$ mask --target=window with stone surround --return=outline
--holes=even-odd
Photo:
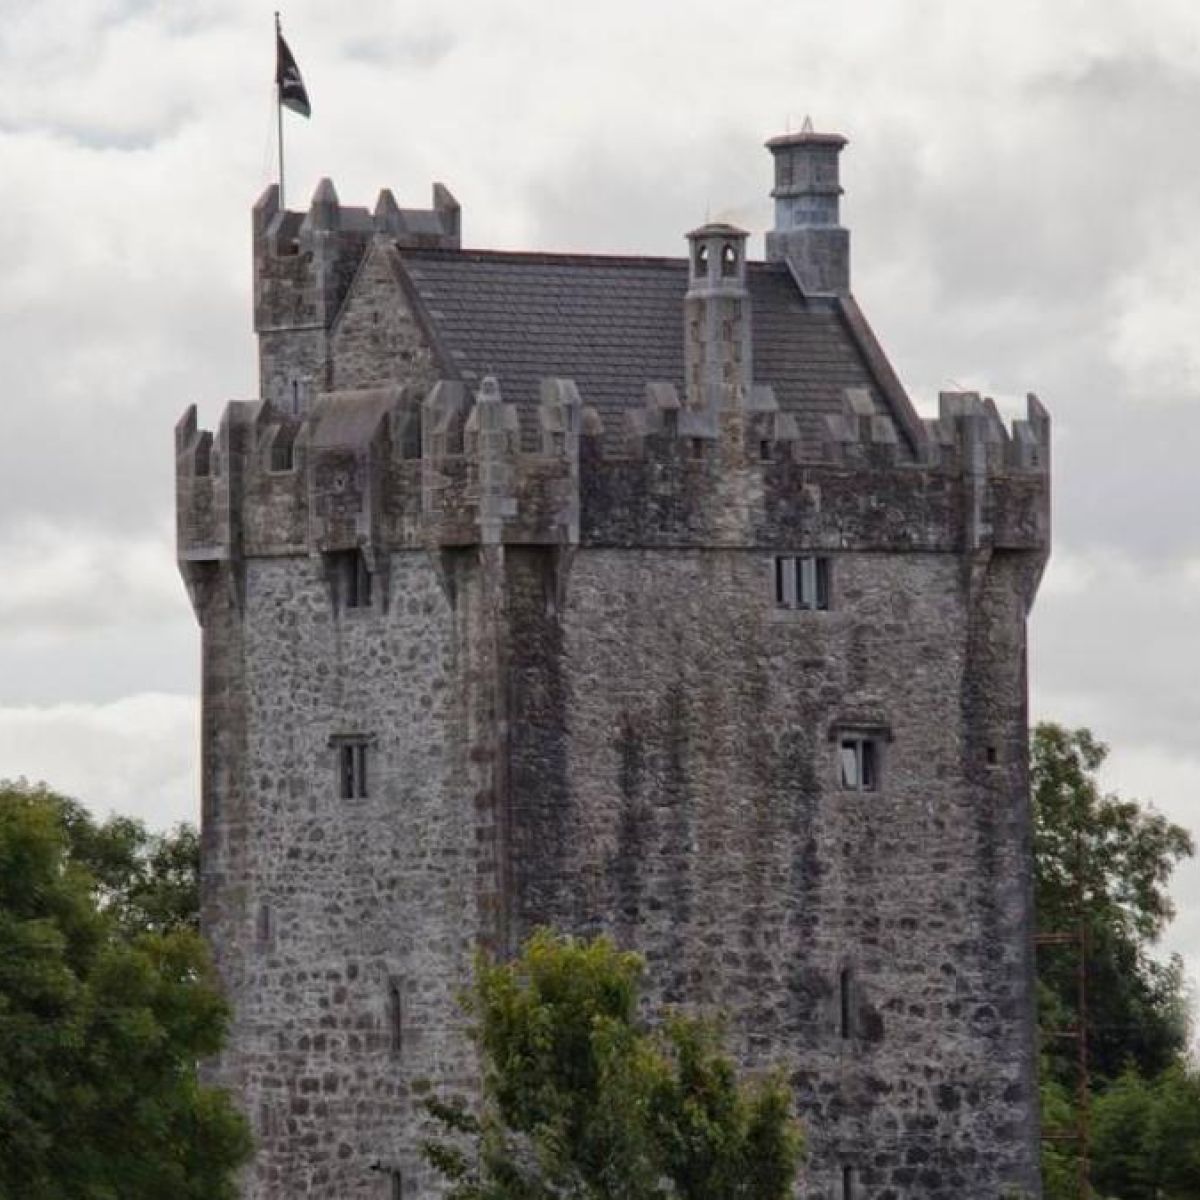
[[[373,738],[366,735],[341,734],[331,737],[331,745],[336,755],[339,794],[342,799],[363,799],[368,797],[368,768]]]
[[[872,734],[848,731],[843,731],[838,736],[840,781],[843,789],[855,791],[878,791],[881,761],[880,739]]]
[[[830,558],[822,556],[777,556],[774,560],[776,605],[780,608],[798,610],[827,610],[830,605]]]

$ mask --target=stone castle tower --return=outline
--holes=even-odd
[[[401,209],[386,190],[373,211],[343,206],[326,180],[305,213],[282,211],[275,187],[254,208],[254,308],[261,355],[261,398],[229,405],[214,436],[188,410],[176,430],[179,559],[203,632],[203,918],[235,1014],[228,1048],[213,1070],[242,1100],[260,1144],[243,1192],[255,1200],[423,1200],[435,1193],[415,1151],[420,1082],[470,1091],[477,1070],[455,1002],[477,944],[507,954],[538,924],[612,935],[646,955],[655,996],[728,1012],[730,1047],[748,1068],[784,1063],[810,1140],[801,1194],[831,1200],[962,1200],[1038,1194],[1026,727],[1026,619],[1049,548],[1049,420],[1036,399],[1010,430],[978,394],[943,394],[937,419],[919,419],[850,292],[849,237],[838,221],[840,137],[808,131],[772,140],[777,218],[762,261],[748,261],[746,233],[714,223],[688,233],[685,257],[665,259],[462,250],[457,202],[438,185],[431,210]]]

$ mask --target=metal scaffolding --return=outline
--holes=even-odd
[[[1044,1042],[1054,1040],[1074,1040],[1077,1048],[1076,1109],[1074,1127],[1042,1130],[1042,1139],[1046,1142],[1074,1142],[1077,1148],[1078,1197],[1082,1200],[1090,1200],[1090,1084],[1088,1054],[1088,1002],[1087,969],[1089,953],[1089,932],[1086,918],[1085,857],[1083,830],[1077,828],[1075,838],[1074,923],[1067,931],[1039,933],[1035,937],[1035,947],[1074,950],[1076,957],[1076,1016],[1074,1025],[1060,1028],[1043,1028],[1040,1033]]]

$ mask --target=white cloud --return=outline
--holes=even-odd
[[[154,827],[164,828],[183,820],[198,820],[198,775],[196,764],[199,725],[198,706],[193,697],[149,693],[126,697],[108,704],[63,703],[47,706],[0,707],[0,777],[45,782],[56,791],[78,798],[101,817],[113,811],[141,818]]]
[[[0,591],[0,635],[43,639],[61,653],[61,641],[86,630],[125,624],[137,626],[178,620],[184,607],[182,585],[174,564],[172,536],[164,529],[158,536],[123,538],[109,531],[59,525],[46,520],[30,519],[0,528],[0,560],[5,564],[4,586]]]

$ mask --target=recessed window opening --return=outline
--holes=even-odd
[[[298,415],[300,410],[299,389],[299,381],[294,378],[291,382],[291,401],[292,413]]]
[[[213,474],[212,466],[213,452],[211,432],[205,432],[201,436],[196,448],[195,459],[195,473],[197,477],[206,477]]]
[[[760,441],[759,452],[760,460],[765,461],[771,460],[773,456],[772,445],[770,440],[765,439]]]
[[[404,1191],[403,1184],[403,1176],[399,1169],[393,1168],[390,1172],[390,1194],[391,1200],[403,1200]]]
[[[372,605],[372,579],[364,554],[359,550],[336,551],[329,555],[336,588],[341,606],[346,609],[365,608]]]
[[[843,967],[839,976],[839,1029],[841,1039],[851,1038],[852,1010],[851,1000],[852,996],[852,973],[850,967]]]
[[[992,745],[988,745],[985,750],[985,761],[988,766],[995,766],[998,762],[998,754],[996,746]]]
[[[701,276],[707,275],[708,269],[708,246],[701,244],[696,247],[694,258],[694,270],[696,275]]]
[[[839,739],[840,776],[843,789],[859,791],[873,791],[878,789],[879,771],[878,741],[872,736],[856,734],[842,734]]]
[[[274,472],[290,472],[294,467],[294,439],[291,431],[284,427],[280,427],[276,431],[271,447],[271,458],[270,469]]]
[[[347,740],[338,745],[339,763],[339,782],[341,799],[362,799],[367,797],[368,773],[368,743],[364,740]]]
[[[402,998],[399,981],[394,979],[389,981],[388,996],[388,1020],[390,1048],[394,1054],[398,1054],[403,1048],[403,1015]]]
[[[842,1169],[842,1200],[854,1200],[854,1183],[853,1168],[848,1165],[844,1165]]]
[[[258,906],[256,921],[256,936],[259,943],[265,943],[270,941],[272,932],[272,916],[270,906],[264,902]]]
[[[737,269],[737,253],[732,244],[726,243],[722,246],[721,255],[721,273],[723,277],[730,277],[736,275]]]
[[[825,610],[829,609],[830,587],[830,561],[827,557],[813,556],[782,556],[775,559],[775,576],[776,604],[782,608],[812,610]]]
[[[705,441],[701,438],[692,438],[691,447],[692,458],[698,460],[705,458]]]

